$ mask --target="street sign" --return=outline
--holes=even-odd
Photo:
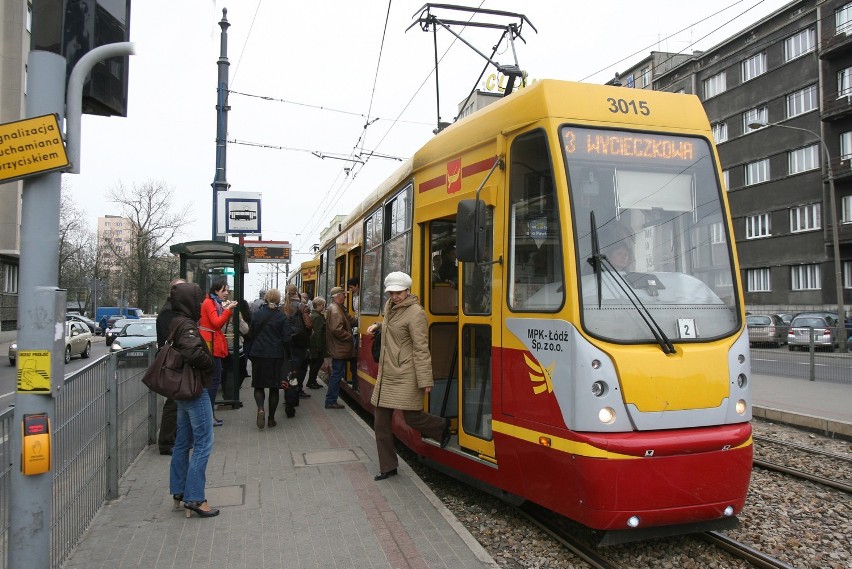
[[[261,233],[261,194],[257,192],[219,191],[217,195],[217,235],[248,235]]]
[[[291,243],[284,241],[261,241],[245,242],[242,243],[246,250],[246,257],[248,262],[261,263],[291,263]]]
[[[34,175],[66,168],[70,165],[66,152],[56,114],[49,114],[0,125],[0,183],[16,180]]]

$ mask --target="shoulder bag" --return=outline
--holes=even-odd
[[[188,400],[198,398],[203,391],[203,385],[190,365],[187,365],[182,356],[173,346],[173,335],[165,343],[159,350],[153,363],[148,369],[141,381],[152,391],[173,400]]]
[[[374,361],[378,363],[380,359],[381,347],[381,329],[379,329],[374,332],[373,338],[373,342],[371,348],[371,353]]]

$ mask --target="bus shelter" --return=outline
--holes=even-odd
[[[244,278],[248,268],[245,248],[241,245],[222,241],[196,241],[172,245],[170,251],[180,258],[180,277],[191,283],[197,283],[206,294],[215,278],[224,276],[228,279],[233,299],[240,300],[244,298]],[[239,397],[239,388],[242,381],[241,364],[240,357],[232,357],[239,352],[238,310],[234,310],[231,329],[236,333],[228,334],[229,350],[232,355],[223,362],[221,393],[223,398],[215,400],[218,405],[229,405],[235,409],[242,406]]]

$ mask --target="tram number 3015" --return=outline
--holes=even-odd
[[[611,97],[607,98],[608,110],[613,113],[632,114],[647,116],[651,114],[650,109],[645,101],[640,101],[620,99],[616,99]]]

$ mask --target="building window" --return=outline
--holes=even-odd
[[[817,169],[819,165],[819,157],[818,144],[809,146],[788,152],[788,158],[789,174],[791,175],[803,172]]]
[[[726,90],[726,76],[724,71],[714,76],[704,80],[704,90],[705,100],[718,95]]]
[[[790,61],[814,50],[815,48],[815,28],[809,28],[798,33],[786,39],[784,48],[785,52],[785,61]]]
[[[16,265],[4,263],[2,266],[4,278],[4,282],[3,293],[18,293],[18,271],[19,267]]]
[[[770,215],[771,214],[765,213],[751,216],[746,218],[746,239],[753,239],[771,236]]]
[[[745,185],[747,186],[768,181],[770,176],[769,165],[769,159],[764,159],[762,160],[750,163],[745,166]]]
[[[818,109],[817,90],[816,85],[811,85],[801,90],[788,94],[786,100],[787,118],[793,117]]]
[[[725,191],[729,191],[730,186],[729,179],[729,171],[727,170],[723,170],[722,173],[723,182]]]
[[[747,281],[747,288],[748,292],[771,292],[770,268],[762,268],[760,269],[751,269],[746,271]]]
[[[32,3],[28,1],[27,5],[26,22],[26,31],[31,34],[32,30]]]
[[[835,12],[836,34],[849,33],[852,29],[852,3],[847,3]]]
[[[837,73],[837,80],[838,98],[840,98],[852,95],[852,68],[845,68]]]
[[[852,157],[852,131],[848,132],[840,134],[840,158],[844,160]]]
[[[843,283],[842,285],[844,289],[848,289],[852,288],[852,262],[845,261],[843,264]]]
[[[742,62],[742,81],[746,82],[760,75],[764,74],[767,70],[766,57],[766,53],[764,52],[747,59]]]
[[[841,199],[841,222],[845,224],[852,223],[852,195],[847,196],[843,196]]]
[[[715,142],[718,144],[725,142],[728,138],[728,131],[726,122],[720,122],[712,125],[712,131]]]
[[[724,226],[722,222],[718,222],[714,223],[710,226],[711,232],[711,244],[725,244],[725,235]]]
[[[633,74],[629,74],[626,78],[625,83],[626,87],[631,88],[635,88],[635,79]]]
[[[790,209],[790,225],[792,233],[807,231],[816,230],[821,228],[821,204],[815,203],[801,206]]]
[[[647,87],[651,85],[651,72],[650,67],[646,67],[641,70],[641,75],[642,79],[643,87]]]
[[[757,129],[749,127],[749,124],[756,123],[768,123],[768,115],[766,106],[756,107],[743,113],[743,133],[749,133]]]
[[[817,290],[821,289],[819,265],[814,264],[808,265],[791,266],[791,290],[797,291],[802,290]]]

